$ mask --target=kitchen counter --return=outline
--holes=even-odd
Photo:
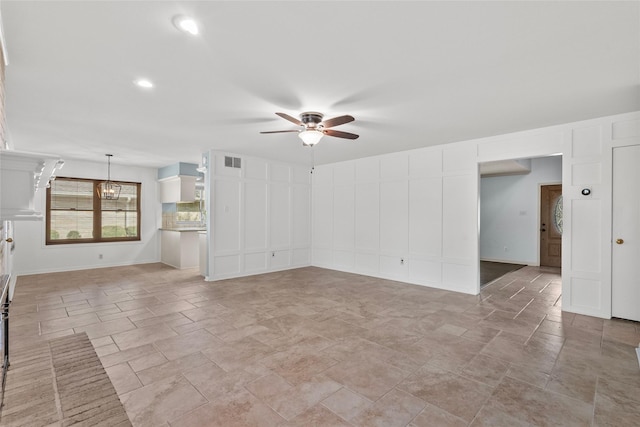
[[[171,229],[161,228],[161,262],[179,269],[192,268],[197,268],[199,265],[199,233],[205,229],[201,228],[185,228]]]

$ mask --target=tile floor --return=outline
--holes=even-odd
[[[640,371],[634,349],[640,341],[640,324],[621,320],[606,320],[561,312],[560,303],[561,285],[558,270],[524,267],[486,286],[478,297],[312,267],[220,282],[204,282],[194,270],[175,270],[159,264],[134,266],[20,277],[11,311],[11,345],[15,351],[58,337],[85,331],[89,336],[134,426],[540,426],[637,426],[640,419]],[[9,371],[8,385],[21,374]]]

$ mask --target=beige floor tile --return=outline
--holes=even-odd
[[[114,304],[107,304],[103,305],[97,306],[92,306],[83,308],[73,307],[67,308],[68,315],[73,316],[90,313],[103,314],[107,315],[120,312],[119,308]]]
[[[605,393],[596,394],[594,414],[594,426],[603,427],[636,426],[640,417],[640,404],[634,401],[627,400],[620,396],[611,396]]]
[[[548,382],[550,377],[550,373],[545,372],[537,370],[527,366],[519,365],[512,363],[507,371],[506,376],[541,388],[545,388]]]
[[[181,325],[175,326],[173,329],[179,334],[183,334],[195,331],[195,330],[204,329],[221,325],[226,325],[224,321],[220,319],[216,318],[206,318],[201,320],[195,321]],[[229,325],[229,328],[221,332],[223,333],[229,331],[236,330]],[[185,316],[185,311],[181,313]]]
[[[421,413],[412,420],[408,427],[430,427],[434,426],[443,427],[464,427],[468,425],[466,421],[452,415],[442,409],[427,403]],[[494,424],[491,426],[498,426],[502,424]],[[511,424],[503,424],[507,426]]]
[[[88,325],[98,323],[99,319],[95,313],[89,313],[76,316],[41,321],[41,333],[46,334]]]
[[[422,400],[400,390],[392,390],[358,415],[350,421],[355,425],[365,427],[404,427],[417,415],[422,411],[426,403]]]
[[[329,377],[371,400],[376,400],[388,392],[404,379],[408,374],[394,367],[387,363],[375,360],[357,360],[351,361],[340,362],[324,372]]]
[[[489,402],[494,408],[514,418],[536,425],[557,425],[590,426],[593,412],[593,405],[555,393],[549,392],[528,384],[506,377],[496,389]]]
[[[468,339],[475,341],[486,343],[490,342],[494,338],[500,333],[500,330],[491,328],[483,327],[475,327],[468,330],[462,334],[462,337]]]
[[[446,343],[442,343],[437,347],[439,352],[429,359],[428,363],[430,364],[452,372],[460,372],[477,356],[480,351],[484,348],[485,344],[479,342],[456,337],[456,339]]]
[[[137,309],[126,311],[120,311],[119,309],[115,312],[106,314],[102,312],[98,313],[100,320],[104,322],[119,319],[125,318],[129,318],[135,316],[142,315],[150,313],[149,309],[143,308]]]
[[[470,422],[491,395],[493,387],[476,382],[427,364],[400,384],[398,388],[411,394],[456,416]]]
[[[185,310],[181,313],[186,316],[195,322],[211,318],[214,318],[219,315],[226,313],[230,311],[229,309],[220,305],[216,303],[212,303],[214,304],[209,304],[203,307]]]
[[[144,297],[142,298],[137,298],[129,300],[121,301],[115,303],[121,311],[130,311],[144,308],[161,304],[160,300],[154,297]]]
[[[177,333],[167,326],[163,325],[152,326],[142,327],[128,331],[118,333],[111,336],[118,347],[122,350],[138,347],[145,344],[149,344],[155,341],[174,336],[177,336]]]
[[[13,315],[13,307],[11,307],[12,314],[11,323],[12,325],[17,326],[36,322],[40,321],[64,318],[68,317],[67,312],[64,308],[62,308],[51,310],[44,310],[36,312],[21,314]]]
[[[262,375],[263,373],[258,374],[241,370],[237,370],[230,372],[226,372],[210,361],[209,363],[184,372],[183,374],[207,400],[212,401],[225,395],[232,394],[244,391],[244,387]]]
[[[198,352],[174,360],[139,371],[136,373],[141,382],[145,385],[163,380],[170,376],[181,374],[196,368],[210,364],[210,362],[203,354]]]
[[[159,352],[150,344],[146,344],[138,347],[134,347],[104,356],[100,357],[101,362],[105,368],[121,363],[136,359],[140,357]]]
[[[367,330],[365,333],[357,335],[362,337],[368,340],[389,348],[394,348],[414,344],[420,340],[423,337],[419,334],[407,331],[397,328],[382,326],[384,327],[377,328],[373,330]]]
[[[262,377],[253,381],[246,385],[246,389],[259,398],[265,400],[271,400],[277,396],[290,390],[294,387],[280,376],[274,373]]]
[[[89,304],[93,307],[100,306],[108,304],[121,302],[130,300],[134,299],[126,293],[119,293],[112,295],[105,295],[94,298],[91,298],[87,300]]]
[[[167,359],[172,360],[180,358],[200,351],[205,349],[222,345],[222,341],[205,330],[201,329],[192,332],[155,341],[154,345]]]
[[[115,344],[110,336],[106,336],[106,337],[97,338],[91,340],[92,345],[97,348],[97,347],[104,346],[111,344]]]
[[[120,363],[122,364],[115,365],[105,369],[117,393],[121,395],[139,388],[143,386],[134,372],[127,363]]]
[[[475,427],[494,427],[498,426],[521,427],[535,427],[539,425],[535,423],[535,425],[521,419],[516,418],[502,411],[490,402],[484,406],[482,408],[476,416],[470,426]],[[563,425],[561,424],[548,424],[551,425]],[[443,423],[442,426],[447,425]],[[424,425],[427,427],[431,425]]]
[[[297,351],[290,351],[288,352],[281,352],[264,358],[260,363],[282,377],[291,384],[296,385],[308,381],[314,376],[321,373],[338,362],[334,359],[320,354],[301,353]]]
[[[76,333],[85,332],[90,339],[101,338],[129,330],[136,329],[135,325],[127,318],[122,318],[124,319],[111,320],[84,326],[77,327],[73,328]]]
[[[589,404],[593,404],[596,388],[598,378],[596,373],[588,370],[584,370],[580,365],[568,363],[556,363],[547,383],[545,389],[554,392],[578,399]]]
[[[223,427],[239,426],[252,427],[271,427],[279,425],[285,420],[265,404],[249,393],[245,391],[239,393],[227,395],[203,406],[179,418],[175,419],[171,422],[171,427],[191,427],[200,426]]]
[[[120,396],[126,411],[133,425],[142,427],[147,426],[154,426],[165,424],[169,421],[174,420],[203,405],[208,403],[182,375],[176,375],[146,386]],[[190,424],[194,426],[198,424]]]
[[[218,347],[203,350],[203,354],[226,371],[231,371],[235,369],[241,369],[250,364],[255,363],[262,359],[268,355],[274,353],[272,348],[249,337],[238,341],[224,344]]]
[[[94,346],[95,348],[96,353],[99,357],[102,356],[106,356],[106,355],[115,353],[121,350],[114,344],[109,344],[104,346],[98,347]]]
[[[335,393],[325,399],[322,404],[336,414],[345,420],[349,421],[361,413],[370,406],[371,406],[373,402],[358,394],[353,392],[346,388],[342,388]]]
[[[290,420],[295,417],[304,412],[341,388],[341,385],[327,377],[322,375],[314,377],[303,383],[293,386],[286,387],[286,381],[274,379],[277,375],[273,374],[250,383],[247,387],[253,394],[259,397],[281,416],[286,419]],[[268,383],[275,384],[270,386]]]
[[[146,369],[167,363],[168,359],[160,352],[152,352],[128,361],[129,365],[134,372],[138,372]]]
[[[177,301],[170,303],[150,306],[146,307],[151,311],[157,316],[160,316],[172,313],[174,313],[196,308],[196,307],[186,301]]]
[[[633,376],[637,380],[633,383],[626,383],[604,378],[599,379],[597,386],[597,393],[598,397],[605,396],[620,406],[634,406],[640,409],[640,372]]]
[[[497,386],[510,367],[508,363],[503,362],[497,359],[478,354],[470,363],[465,366],[461,373],[464,376],[474,380],[491,386]]]
[[[352,425],[324,407],[317,405],[297,416],[291,420],[283,424],[280,424],[280,427],[307,427],[314,426],[348,427],[352,427]]]

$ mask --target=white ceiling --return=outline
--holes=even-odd
[[[313,149],[316,164],[326,163],[539,127],[619,113],[640,110],[640,2],[467,2],[199,1],[4,1],[0,3],[9,62],[6,72],[6,110],[10,141],[15,149],[59,154],[63,157],[103,161],[105,152],[114,154],[113,163],[159,167],[180,161],[199,162],[200,154],[210,148],[286,161],[310,163],[312,150],[302,146],[295,134],[260,135],[258,131],[296,128],[273,113],[280,111],[296,116],[301,111],[321,111],[329,117],[351,113],[357,120],[335,129],[361,134],[356,142],[326,137]],[[176,30],[171,21],[176,14],[189,14],[201,23],[201,36],[191,37]],[[153,90],[140,90],[131,82],[143,76],[157,84]]]

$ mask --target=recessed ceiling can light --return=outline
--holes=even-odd
[[[153,84],[150,80],[146,79],[139,79],[134,82],[137,86],[138,86],[142,88],[153,88],[154,85]]]
[[[178,15],[173,18],[173,23],[179,30],[192,35],[198,35],[199,31],[197,23],[192,18],[182,15]]]

